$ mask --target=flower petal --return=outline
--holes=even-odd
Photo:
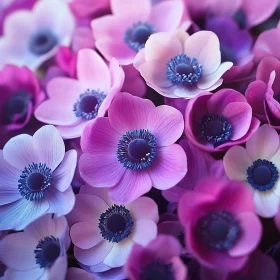
[[[144,18],[144,21],[147,17],[151,10],[151,1],[147,0],[142,0],[140,4],[138,0],[111,0],[111,7],[112,13],[119,16],[126,17],[133,15],[138,16],[138,15]]]
[[[254,194],[254,200],[256,209],[256,213],[260,216],[265,218],[269,218],[274,217],[277,213],[279,205],[280,199],[280,197],[277,195],[272,191],[261,192],[259,191],[255,191]]]
[[[77,122],[71,125],[67,126],[58,126],[56,127],[59,132],[63,138],[64,139],[72,139],[77,138],[81,136],[84,129],[87,123],[87,121],[81,118],[82,119],[78,119]]]
[[[166,147],[161,147],[157,149],[157,154],[154,162],[148,171],[151,178],[153,187],[162,190],[168,189],[174,186],[186,175],[187,171],[187,160],[186,155],[182,147],[176,144]]]
[[[156,223],[150,220],[146,219],[140,219],[142,220],[138,220],[134,223],[131,235],[132,240],[137,244],[139,244],[143,246],[145,246],[152,240],[157,237],[157,227]]]

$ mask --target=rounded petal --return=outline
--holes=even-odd
[[[5,272],[5,278],[8,279],[16,279],[14,280],[21,279],[40,279],[44,280],[42,277],[45,272],[45,271],[37,267],[37,268],[29,270],[15,270],[8,268]]]
[[[259,159],[265,159],[270,160],[273,155],[275,154],[278,149],[279,145],[279,138],[277,133],[275,129],[271,128],[269,125],[265,124],[258,129],[247,142],[246,145],[246,149],[248,154],[253,161]]]
[[[180,258],[181,257],[175,257],[171,259],[172,269],[173,267],[174,275],[176,280],[183,280],[188,279],[187,276],[187,268],[183,262]]]
[[[101,57],[94,51],[90,49],[82,49],[78,54],[77,67],[77,71],[78,79],[88,88],[92,90],[99,90],[103,91],[107,93],[110,87],[110,79],[111,81],[110,73],[108,67]]]
[[[70,267],[67,271],[67,275],[66,280],[96,280],[96,278],[91,274],[82,269],[73,267]]]
[[[108,113],[111,126],[120,133],[124,135],[127,131],[131,131],[139,129],[144,129],[147,127],[147,123],[148,117],[155,107],[155,106],[150,100],[142,99],[143,98],[133,96],[127,93],[121,93],[116,96],[111,105]]]
[[[100,230],[95,223],[89,222],[80,222],[73,225],[70,232],[71,238],[74,245],[82,249],[89,249],[96,245],[100,243],[103,239],[100,233]]]
[[[144,18],[144,21],[146,17],[147,17],[151,10],[151,1],[147,0],[145,0],[141,1],[141,5],[138,0],[111,0],[111,9],[113,13],[113,14],[125,17],[133,15],[138,16],[138,15]]]
[[[247,170],[253,163],[247,152],[244,147],[240,146],[234,146],[229,149],[223,158],[224,168],[228,178],[242,181],[246,181],[247,179]]]
[[[280,199],[280,197],[277,195],[272,191],[268,191],[263,193],[255,190],[254,195],[254,200],[256,209],[256,213],[260,216],[265,218],[269,218],[274,217],[277,213],[279,205]]]
[[[93,154],[86,153],[81,155],[79,162],[79,168],[81,177],[89,184],[94,187],[98,187],[105,188],[112,187],[119,183],[125,172],[125,168],[117,159],[117,155],[115,154],[109,155],[111,154],[97,154],[95,155]]]
[[[131,237],[134,242],[143,246],[145,246],[152,240],[157,237],[157,227],[156,223],[150,220],[144,219],[140,219],[142,220],[138,220],[134,223],[133,228],[131,235]]]
[[[34,150],[38,158],[39,162],[44,164],[53,171],[54,171],[64,158],[65,152],[65,146],[61,136],[58,131],[53,125],[47,125],[42,127],[36,131],[33,137],[33,144]]]
[[[261,222],[254,212],[244,212],[243,213],[239,213],[236,217],[242,229],[242,233],[235,246],[228,250],[229,255],[233,257],[248,255],[256,249],[258,245],[261,240],[262,234],[262,226]]]
[[[151,189],[152,185],[151,179],[150,178],[147,172],[139,170],[140,171],[126,170],[122,178],[119,183],[112,188],[110,188],[108,192],[110,197],[115,203],[122,204],[126,204],[131,202],[142,195],[146,193]]]
[[[151,178],[153,187],[154,187],[160,190],[165,190],[170,188],[176,185],[186,175],[187,171],[187,160],[186,155],[182,147],[176,144],[166,147],[161,147],[157,149],[157,154],[155,159],[152,165],[148,171]]]
[[[72,139],[77,138],[81,136],[84,129],[87,123],[87,121],[81,118],[79,119],[78,119],[76,123],[68,126],[58,126],[56,127],[59,132],[63,138],[64,139]]]
[[[180,111],[172,107],[165,105],[157,107],[149,114],[147,125],[148,130],[155,136],[156,140],[157,146],[161,147],[162,146],[168,146],[172,144],[178,140],[181,136],[183,132],[184,126],[184,121],[183,116]]]

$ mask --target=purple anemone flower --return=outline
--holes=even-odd
[[[258,128],[260,124],[259,120],[252,116],[252,108],[247,102],[246,98],[240,93],[231,89],[223,89],[213,94],[206,92],[189,101],[186,109],[185,118],[185,133],[188,139],[197,147],[205,151],[212,152],[216,152],[225,150],[232,146],[246,142]]]
[[[223,162],[222,160],[216,160],[208,153],[203,151],[194,145],[186,139],[180,141],[180,145],[184,150],[187,156],[189,164],[187,173],[185,177],[174,187],[167,190],[163,190],[162,195],[170,202],[178,202],[180,198],[185,191],[185,190],[189,190],[193,189],[195,185],[199,180],[209,176],[213,176],[218,178],[227,179],[226,175],[224,171]]]
[[[12,229],[17,230],[23,230],[27,225],[46,213],[54,213],[60,216],[69,213],[73,208],[75,201],[75,197],[71,186],[70,186],[76,166],[77,154],[73,149],[65,153],[65,148],[64,143],[58,131],[52,126],[43,126],[32,136],[24,134],[11,138],[0,152],[0,230]]]
[[[180,258],[181,247],[177,239],[171,236],[167,235],[160,235],[144,247],[140,245],[135,244],[125,266],[125,270],[129,279],[132,280],[145,279],[166,279],[183,280],[187,279],[187,269],[186,267]]]
[[[156,203],[151,199],[147,197],[141,197],[126,205],[118,205],[113,203],[108,196],[107,189],[93,188],[86,185],[81,187],[80,193],[76,197],[76,203],[74,209],[68,216],[68,220],[71,227],[70,235],[74,246],[74,254],[77,260],[84,266],[88,266],[90,271],[95,273],[110,270],[111,268],[123,266],[126,262],[128,256],[134,244],[146,245],[151,240],[156,237],[157,233],[158,211]]]
[[[80,172],[82,177],[90,186],[101,188],[109,188],[109,194],[112,200],[117,203],[129,203],[147,192],[153,187],[162,190],[170,188],[177,184],[185,175],[187,171],[187,161],[185,153],[181,146],[173,143],[182,135],[183,127],[183,116],[179,111],[172,107],[164,105],[157,107],[149,100],[133,96],[127,93],[120,93],[114,99],[108,111],[108,118],[102,117],[93,120],[88,123],[82,135],[81,140],[82,153],[79,163]]]
[[[13,233],[6,236],[0,243],[0,260],[7,266],[7,270],[5,272],[4,279],[9,279],[18,280],[22,279],[35,280],[42,279],[55,280],[64,280],[66,275],[67,267],[67,251],[70,245],[69,228],[65,217],[54,217],[50,214],[46,214],[29,225],[21,232]]]
[[[186,191],[180,200],[178,210],[179,218],[185,229],[185,238],[186,246],[190,253],[203,265],[212,268],[217,268],[232,271],[239,270],[246,262],[250,253],[254,251],[260,242],[262,234],[262,226],[260,221],[256,215],[254,205],[252,193],[244,184],[238,181],[226,181],[212,177],[208,177],[200,181],[195,187],[194,191]]]
[[[80,137],[88,121],[100,116],[104,116],[112,101],[116,94],[118,94],[123,84],[124,78],[124,74],[117,61],[113,59],[109,68],[100,56],[94,51],[90,49],[83,49],[78,53],[77,66],[77,72],[78,80],[62,77],[53,79],[48,83],[47,88],[49,99],[42,103],[35,111],[35,117],[39,120],[43,122],[55,125],[59,131],[63,138],[67,139]],[[63,103],[63,109],[61,106]]]
[[[180,24],[183,13],[183,3],[179,0],[171,0],[163,1],[152,6],[151,1],[149,0],[126,0],[111,0],[111,8],[113,15],[107,15],[92,21],[92,27],[94,36],[96,40],[96,47],[109,62],[114,56],[121,65],[128,65],[132,63],[138,51],[145,47],[145,44],[150,35],[157,32],[170,31],[175,30]]]
[[[36,77],[28,68],[24,67],[20,68],[12,65],[6,65],[0,72],[0,90],[1,94],[0,97],[0,132],[4,133],[3,132],[11,130],[17,130],[23,128],[29,121],[33,113],[36,108],[42,101],[45,97],[43,93],[40,89],[38,81]]]

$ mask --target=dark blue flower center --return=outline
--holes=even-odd
[[[226,118],[222,114],[221,116],[214,114],[207,114],[202,117],[200,125],[201,136],[206,140],[211,143],[215,145],[218,145],[229,140],[232,134],[232,128],[231,124],[229,124]]]
[[[177,85],[181,85],[190,86],[197,83],[200,79],[202,75],[203,70],[202,65],[198,63],[197,59],[188,57],[186,54],[180,54],[170,59],[167,64],[167,72],[166,70],[168,80],[170,80],[173,84]]]
[[[119,142],[117,152],[117,157],[120,162],[127,168],[133,170],[145,169],[150,166],[153,162],[156,156],[156,138],[147,130],[142,129],[129,132],[122,136]]]
[[[73,110],[75,114],[77,117],[81,117],[87,120],[89,120],[93,119],[97,116],[98,112],[99,109],[106,96],[105,96],[103,92],[88,89],[85,93],[81,94],[79,100],[74,104],[74,108]]]
[[[119,242],[128,237],[131,233],[133,225],[134,224],[131,216],[129,210],[127,210],[124,206],[120,205],[114,205],[110,207],[105,211],[105,212],[100,215],[99,221],[99,225],[100,233],[104,239],[109,241],[110,242],[118,243]]]
[[[139,22],[134,24],[132,24],[134,25],[126,30],[125,34],[124,39],[126,43],[127,43],[129,47],[137,52],[141,49],[145,47],[145,44],[151,34],[155,33],[155,31],[154,27],[150,24],[146,22]]]
[[[56,238],[53,236],[48,236],[43,239],[39,241],[34,251],[35,255],[36,263],[40,265],[40,268],[50,268],[59,256],[60,256],[61,252],[61,246],[58,238]]]
[[[239,223],[235,219],[232,213],[225,211],[221,211],[219,212],[213,212],[209,213],[204,216],[198,221],[197,230],[198,234],[203,242],[208,246],[216,250],[222,251],[227,250],[233,247],[236,242],[239,238],[241,233],[241,229]]]
[[[241,29],[244,29],[246,27],[247,23],[247,18],[245,12],[241,10],[240,10],[234,15],[234,19]]]
[[[29,104],[32,100],[30,93],[24,90],[22,90],[11,95],[6,101],[3,105],[2,110],[2,111],[4,122],[11,123],[15,121],[15,117],[17,120],[21,120],[25,117],[26,117],[28,110],[28,106]]]
[[[57,37],[53,33],[52,31],[45,29],[47,30],[40,30],[33,34],[30,39],[29,42],[29,51],[36,55],[42,55],[47,53],[50,51],[57,45],[58,41]]]
[[[175,280],[175,276],[173,275],[173,271],[172,264],[166,264],[166,263],[159,259],[155,261],[154,261],[143,268],[141,270],[139,277],[140,280]]]
[[[24,169],[18,181],[19,184],[18,187],[20,194],[26,199],[31,201],[35,200],[39,200],[43,198],[47,189],[48,189],[51,184],[52,174],[51,169],[46,166],[46,164],[38,163],[40,164],[34,163],[33,163],[24,168]]]
[[[250,166],[247,170],[247,179],[248,181],[254,189],[264,192],[273,188],[279,176],[279,173],[277,169],[273,163],[267,160],[257,159],[259,160],[254,161],[252,166]]]

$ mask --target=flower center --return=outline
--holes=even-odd
[[[104,239],[110,241],[108,242],[112,242],[117,243],[126,238],[130,235],[132,230],[133,224],[134,224],[131,216],[129,210],[127,210],[124,206],[120,205],[114,205],[110,207],[105,211],[105,212],[100,215],[99,221],[99,225],[100,233]]]
[[[155,33],[155,31],[154,27],[150,24],[146,22],[137,22],[139,23],[134,23],[132,27],[128,28],[125,34],[124,40],[128,45],[129,47],[137,52],[141,49],[145,47],[145,44],[151,34]]]
[[[277,169],[273,163],[267,160],[257,159],[259,160],[254,161],[252,166],[250,166],[247,170],[247,179],[253,188],[262,192],[272,189],[274,186],[276,181],[278,180],[279,174]]]
[[[55,236],[48,236],[43,239],[39,241],[34,251],[35,255],[36,263],[40,265],[40,268],[50,268],[58,257],[60,256],[61,252],[61,248],[60,244],[59,239],[54,237]]]
[[[42,30],[38,31],[31,36],[29,43],[29,51],[36,55],[42,55],[47,53],[51,50],[57,45],[58,41],[57,37],[54,35],[52,31],[48,30]]]
[[[103,92],[96,91],[94,90],[90,90],[88,89],[85,93],[81,94],[79,100],[74,104],[74,108],[73,110],[75,114],[77,117],[81,117],[87,120],[89,120],[93,119],[97,116],[98,112],[99,109],[106,96],[105,96]]]
[[[197,59],[188,57],[186,54],[180,54],[170,59],[167,64],[167,70],[166,72],[168,80],[170,80],[173,84],[177,85],[181,85],[190,86],[198,82],[202,75],[203,69],[202,70],[202,65],[198,63]]]
[[[6,101],[3,105],[2,110],[3,117],[6,122],[10,123],[14,122],[23,118],[27,115],[29,102],[31,102],[31,95],[27,92],[23,90],[22,90],[11,95]]]
[[[232,134],[232,128],[231,124],[229,124],[226,118],[222,114],[221,116],[214,114],[207,114],[202,117],[200,125],[201,136],[209,142],[215,145],[218,145],[229,140]]]
[[[232,213],[225,211],[219,212],[212,212],[202,217],[198,222],[197,228],[198,234],[202,240],[205,244],[212,248],[220,251],[227,250],[233,247],[240,235],[241,231],[240,225],[235,219]]]
[[[45,194],[45,192],[51,184],[52,174],[51,169],[46,166],[46,164],[39,163],[39,164],[35,163],[32,163],[32,164],[25,167],[18,181],[19,184],[18,187],[20,194],[26,199],[31,201],[35,200],[39,200],[43,198]]]
[[[133,170],[146,169],[144,168],[150,167],[156,156],[156,138],[147,130],[142,129],[129,132],[123,135],[118,144],[117,155],[118,160],[127,168]]]
[[[140,273],[139,278],[141,280],[175,280],[172,269],[172,264],[167,264],[160,260],[161,259],[154,261],[151,263],[145,266]]]

